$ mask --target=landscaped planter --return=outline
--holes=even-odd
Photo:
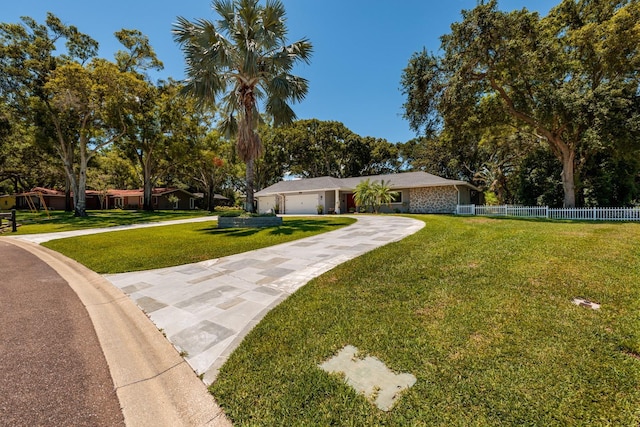
[[[218,228],[252,228],[269,227],[282,226],[282,218],[277,216],[251,217],[228,217],[220,216],[218,219]]]

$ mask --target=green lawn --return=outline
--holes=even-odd
[[[345,217],[332,217],[327,216],[314,218],[283,218],[283,226],[258,229],[218,229],[215,221],[119,231],[49,241],[42,244],[78,261],[98,273],[115,273],[165,267],[190,263],[221,257],[278,244],[330,231],[353,223],[355,220]]]
[[[211,215],[208,211],[157,211],[151,212],[128,210],[99,210],[95,211],[88,211],[88,217],[74,217],[73,212],[55,211],[50,211],[51,219],[43,212],[34,213],[22,211],[17,212],[17,223],[21,224],[16,233],[10,233],[6,235],[47,233],[82,229],[134,224],[145,222],[154,222],[188,218]]]
[[[269,313],[230,357],[210,390],[236,425],[394,425],[488,426],[555,425],[640,425],[640,224],[573,223],[437,216],[420,216],[426,223],[426,228],[402,241],[385,246],[342,265],[311,282]],[[344,384],[340,377],[328,375],[317,366],[348,344],[358,347],[363,354],[376,356],[397,372],[413,372],[418,381],[390,412],[382,412]],[[579,296],[603,304],[599,311],[576,306],[571,299]]]

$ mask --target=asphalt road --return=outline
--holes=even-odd
[[[75,293],[54,270],[31,253],[6,242],[0,240],[0,426],[124,426],[124,419],[108,367],[88,313]]]

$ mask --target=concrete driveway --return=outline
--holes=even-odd
[[[279,245],[226,257],[192,264],[153,270],[103,276],[127,294],[149,317],[175,347],[185,355],[185,359],[198,374],[203,374],[205,383],[213,383],[222,365],[248,332],[259,322],[266,313],[310,280],[340,264],[383,245],[399,240],[416,232],[424,226],[424,222],[406,217],[362,215],[353,225],[334,231]]]

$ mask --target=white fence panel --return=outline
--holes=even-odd
[[[475,215],[475,205],[457,205],[456,210],[456,214],[459,215]]]
[[[504,205],[500,206],[474,205],[458,205],[456,209],[456,214],[461,215],[500,216],[505,216],[525,218],[546,218],[562,220],[593,220],[616,221],[640,221],[640,208],[622,208],[618,207],[606,208],[599,207],[585,208],[550,208],[546,206],[518,206]]]

